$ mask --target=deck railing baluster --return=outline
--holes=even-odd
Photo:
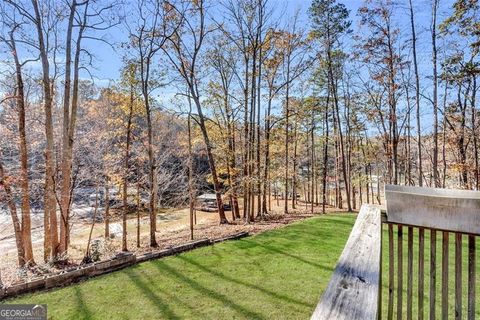
[[[462,319],[462,233],[456,233],[455,236],[455,319]]]
[[[388,302],[388,312],[387,316],[388,320],[394,319],[393,318],[393,304],[394,292],[394,247],[393,230],[393,226],[392,224],[388,224],[389,246],[389,282],[388,289],[389,287]]]
[[[407,320],[412,320],[412,312],[413,290],[413,227],[408,226],[407,255]]]
[[[429,311],[430,313],[429,319],[434,320],[436,317],[435,311],[436,309],[436,231],[431,229],[430,234],[430,307]]]
[[[469,235],[468,238],[468,319],[471,320],[475,319],[475,292],[476,278],[475,280],[476,274],[476,247],[475,243],[476,239],[474,235]]]
[[[403,229],[402,225],[397,226],[398,230],[397,249],[397,320],[402,320],[403,310],[402,312],[403,303],[403,299],[402,301],[403,295]]]
[[[448,320],[448,260],[449,262],[448,256],[449,246],[448,248],[449,242],[449,233],[444,231],[442,239],[442,286],[441,295],[442,313],[441,311],[442,320]]]
[[[424,320],[424,250],[424,244],[425,232],[424,228],[419,228],[419,241],[418,264],[418,320]]]

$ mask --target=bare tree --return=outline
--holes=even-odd
[[[15,67],[15,99],[18,116],[19,149],[20,165],[21,169],[20,174],[21,202],[22,222],[21,229],[25,263],[28,265],[35,264],[33,256],[33,251],[31,233],[30,202],[28,156],[26,130],[26,101],[24,88],[23,73],[22,68],[29,61],[20,62],[19,54],[16,43],[15,32],[21,26],[15,21],[11,21],[10,29],[8,32],[8,39],[0,35],[0,40],[7,45],[11,52]]]
[[[214,158],[212,150],[213,148],[206,125],[206,118],[203,111],[199,86],[199,75],[198,64],[205,38],[214,29],[207,29],[205,18],[205,1],[201,0],[186,4],[181,8],[176,10],[179,20],[181,21],[180,26],[168,39],[170,45],[162,48],[168,59],[178,74],[183,80],[188,88],[189,94],[196,107],[198,116],[198,121],[206,148],[209,164],[215,191],[220,222],[221,224],[228,223],[225,215],[222,197],[220,182],[218,176],[216,162]]]
[[[131,43],[136,52],[136,59],[139,65],[140,82],[142,95],[146,113],[147,125],[147,133],[148,145],[147,149],[149,165],[149,186],[150,196],[149,203],[150,225],[150,246],[154,247],[158,246],[155,235],[156,229],[156,206],[158,195],[158,184],[155,173],[157,169],[155,165],[153,140],[154,136],[152,121],[152,115],[153,109],[151,96],[151,92],[158,87],[158,80],[153,69],[154,58],[161,49],[165,46],[167,39],[171,36],[172,32],[169,28],[174,21],[171,20],[175,10],[174,6],[166,2],[142,0],[138,2],[137,8],[138,18],[133,24],[133,28],[128,26]],[[174,25],[173,30],[177,29]]]
[[[284,143],[285,147],[284,168],[285,197],[284,208],[284,214],[288,213],[289,175],[289,164],[290,160],[289,155],[290,139],[290,123],[289,125],[291,111],[290,108],[290,101],[291,99],[290,92],[292,88],[292,82],[300,76],[306,69],[309,64],[313,61],[308,58],[309,43],[304,36],[304,31],[297,25],[299,21],[298,20],[299,13],[297,10],[286,29],[281,36],[281,46],[283,51],[282,70],[285,83],[284,113],[285,121],[285,138]],[[292,190],[292,207],[295,200],[295,196]]]
[[[228,45],[228,40],[224,35],[222,40],[216,39],[211,50],[209,51],[208,56],[209,63],[214,71],[219,77],[218,85],[212,85],[212,93],[217,101],[223,124],[226,129],[226,139],[228,146],[228,151],[226,157],[227,164],[228,182],[230,188],[229,192],[232,205],[232,219],[240,218],[238,199],[237,179],[238,181],[236,154],[235,121],[235,117],[236,111],[233,106],[233,83],[236,73],[237,62],[235,61],[237,52],[235,47]],[[191,105],[191,99],[189,99],[189,105]]]
[[[68,249],[70,233],[69,225],[72,189],[72,174],[73,148],[78,106],[79,92],[79,77],[81,68],[87,68],[81,65],[81,54],[91,55],[84,47],[82,42],[87,39],[106,41],[95,35],[89,35],[87,31],[104,31],[119,23],[114,16],[109,16],[109,12],[113,12],[115,5],[108,3],[99,5],[96,1],[87,0],[80,2],[76,0],[72,0],[69,6],[70,11],[69,14],[65,45],[66,49],[65,56],[65,72],[63,106],[62,147],[62,160],[61,169],[62,175],[60,205],[62,219],[60,225],[60,238],[59,253],[66,253]],[[73,83],[72,80],[72,48],[74,32],[75,27],[77,29],[75,45],[73,55]]]
[[[129,86],[128,116],[127,120],[126,131],[126,142],[124,163],[123,186],[123,207],[122,224],[123,228],[122,237],[122,251],[128,251],[127,244],[127,224],[128,202],[128,184],[130,169],[130,149],[132,137],[132,124],[133,114],[135,99],[135,88],[136,64],[127,65],[126,75],[125,76]],[[137,207],[137,210],[141,209]]]
[[[40,7],[37,0],[32,0],[32,4],[34,11],[34,17],[25,11],[25,16],[30,17],[34,25],[37,32],[38,44],[38,48],[42,65],[42,82],[44,97],[45,123],[45,135],[46,139],[45,160],[45,184],[44,207],[44,228],[45,232],[44,241],[44,258],[47,259],[48,255],[55,259],[58,254],[58,246],[59,242],[58,233],[58,223],[56,209],[55,182],[54,144],[53,115],[53,100],[52,87],[50,81],[50,66],[48,50],[45,39],[48,35],[45,30]]]
[[[433,116],[434,114],[433,125],[434,128],[433,133],[433,151],[432,170],[433,174],[432,178],[433,182],[432,185],[439,188],[440,184],[438,173],[438,79],[437,56],[437,48],[436,41],[437,37],[436,33],[437,25],[437,15],[439,0],[432,0],[432,19],[431,26],[432,48],[433,81]]]
[[[409,0],[410,19],[412,38],[412,48],[413,60],[415,76],[415,93],[416,115],[417,137],[417,141],[418,165],[417,163],[418,171],[418,182],[419,186],[423,185],[422,145],[421,121],[420,112],[420,86],[418,66],[417,57],[417,47],[416,43],[417,39],[417,35],[415,29],[414,11],[413,6],[411,0]]]

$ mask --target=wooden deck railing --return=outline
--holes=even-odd
[[[381,259],[381,222],[380,207],[371,205],[363,205],[341,256],[338,262],[331,280],[323,296],[312,315],[312,319],[373,319],[377,317],[380,293]]]
[[[393,186],[386,186],[387,211],[372,205],[363,205],[343,252],[338,262],[331,280],[311,318],[318,319],[399,319],[427,318],[434,319],[437,312],[443,319],[475,319],[476,255],[476,238],[480,233],[480,192]],[[382,307],[382,269],[388,272],[383,279],[388,282],[388,291],[384,296],[383,311]],[[454,299],[454,310],[449,310],[449,291]],[[384,229],[388,235],[384,242],[387,247],[382,249],[382,233]],[[454,238],[453,252],[449,252],[450,237]],[[449,272],[453,277],[453,286],[449,288]],[[404,231],[406,231],[406,256],[404,252]],[[386,258],[382,266],[382,251]],[[436,241],[441,234],[441,244]],[[437,246],[442,248],[437,255]],[[424,285],[428,277],[428,288]],[[453,261],[449,261],[449,256],[454,257]],[[468,241],[464,247],[463,240]]]

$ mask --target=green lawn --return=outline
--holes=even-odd
[[[326,287],[353,225],[356,215],[342,214],[330,214],[295,223],[283,228],[239,240],[227,242],[199,249],[173,257],[143,263],[117,272],[64,288],[46,292],[26,295],[6,303],[24,303],[47,304],[49,315],[52,319],[256,319],[307,319],[312,313],[321,294]]]

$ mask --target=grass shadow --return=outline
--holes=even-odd
[[[153,265],[162,273],[166,272],[189,286],[198,292],[216,300],[229,307],[233,309],[244,316],[249,319],[265,319],[262,315],[253,311],[249,310],[242,306],[236,303],[226,296],[211,289],[207,288],[196,281],[168,266],[164,261],[159,260]]]
[[[227,276],[219,272],[210,269],[198,263],[193,260],[179,254],[178,258],[190,264],[203,271],[211,274],[224,280],[232,282],[261,292],[271,296],[277,299],[282,300],[286,302],[308,307],[310,307],[310,304],[292,298],[269,290],[246,282]]]
[[[277,254],[278,254],[294,259],[298,261],[312,266],[318,268],[323,269],[323,270],[332,272],[334,268],[324,266],[314,262],[305,259],[296,255],[294,255],[285,251],[267,245],[263,245],[257,242],[255,242],[255,246],[261,247],[267,251]],[[241,241],[251,241],[245,239]]]
[[[140,289],[147,299],[148,299],[154,304],[157,309],[169,319],[180,319],[168,306],[166,302],[161,299],[156,292],[155,292],[149,287],[147,282],[143,280],[141,275],[137,274],[134,270],[129,268],[124,271],[124,272],[130,279],[135,286]]]
[[[82,292],[79,286],[74,286],[74,291],[76,300],[77,308],[77,315],[82,319],[90,319],[94,316],[93,315],[91,311],[88,307],[86,303]]]

